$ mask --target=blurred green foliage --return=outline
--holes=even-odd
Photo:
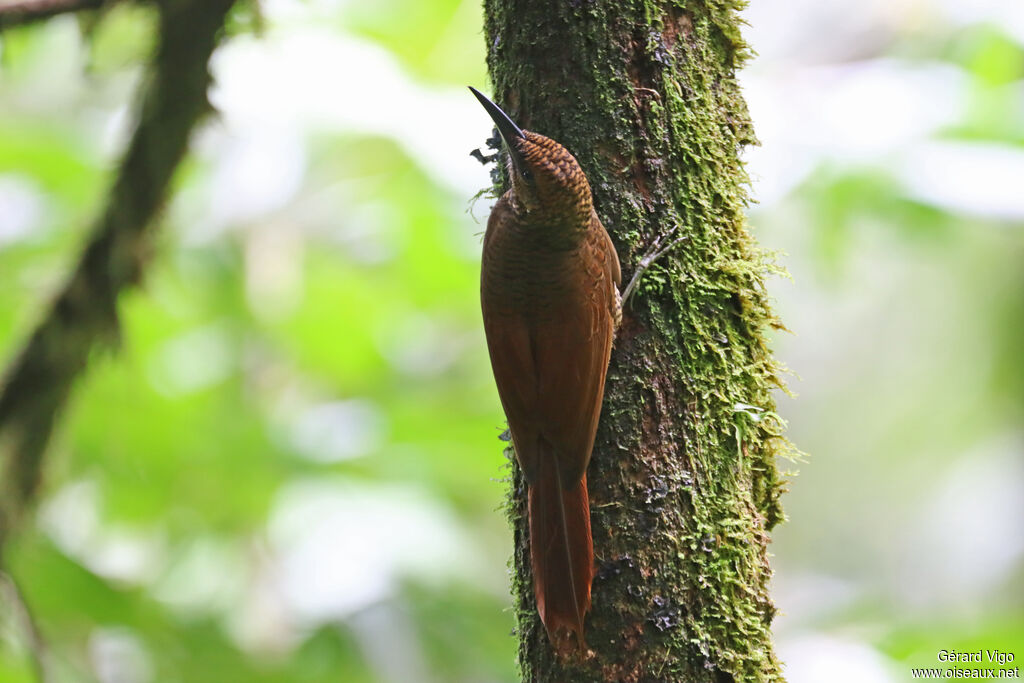
[[[10,569],[36,612],[60,680],[112,680],[103,667],[119,667],[126,680],[190,681],[373,681],[388,664],[367,659],[365,640],[386,637],[378,628],[349,626],[341,616],[318,625],[297,617],[265,646],[244,641],[233,622],[244,603],[259,600],[255,563],[245,557],[269,553],[266,525],[282,485],[312,476],[353,483],[400,482],[455,510],[456,531],[470,536],[466,553],[486,548],[485,558],[467,572],[438,567],[435,583],[409,573],[386,595],[351,614],[353,621],[392,611],[412,625],[423,680],[513,680],[513,647],[504,565],[508,532],[498,507],[502,498],[501,412],[491,386],[475,303],[476,264],[466,238],[481,229],[465,212],[467,199],[438,184],[390,138],[311,132],[304,186],[275,216],[232,228],[195,246],[173,222],[191,209],[171,203],[142,288],[121,297],[122,341],[117,351],[96,353],[51,451],[44,497],[84,488],[91,493],[70,506],[70,520],[42,504],[40,532],[23,534],[8,551]],[[0,349],[10,355],[38,317],[75,255],[116,160],[116,146],[100,139],[125,106],[151,43],[152,18],[146,9],[126,6],[108,13],[83,40],[73,21],[62,19],[4,35],[0,93],[0,177],[15,179],[39,209],[30,231],[0,245]],[[458,54],[465,65],[455,77],[482,81],[482,59],[464,59],[465,52],[480,53],[476,34],[451,22],[479,21],[471,5],[442,8],[411,3],[403,11],[421,14],[412,31],[388,34],[382,7],[338,16],[339,26],[397,46],[425,78],[438,80],[445,55]],[[368,407],[378,433],[358,452],[323,462],[305,452],[296,430],[311,407],[355,398]],[[207,571],[231,573],[209,604],[182,608],[168,591],[200,538]],[[16,621],[10,621],[0,653],[0,681],[33,680]],[[212,176],[211,164],[197,157],[180,173],[181,202],[192,202]],[[278,253],[274,245],[283,243],[297,278],[278,290],[259,264]],[[65,88],[63,106],[42,106],[35,86],[38,78],[58,79],[52,89]],[[54,69],[47,47],[60,41],[77,70]],[[103,554],[118,567],[118,552],[142,554],[141,566],[110,570]],[[62,532],[79,515],[97,520]],[[126,653],[102,644],[127,640]]]

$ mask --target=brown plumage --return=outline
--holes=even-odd
[[[589,183],[576,160],[562,145],[540,134],[520,130],[497,106],[473,90],[496,123],[509,149],[511,189],[500,198],[491,212],[484,240],[481,273],[482,314],[493,372],[519,461],[528,485],[528,509],[535,594],[540,615],[555,650],[564,653],[576,646],[584,650],[584,617],[590,606],[593,558],[586,473],[598,423],[614,333],[620,319],[620,266],[613,244],[594,211]]]

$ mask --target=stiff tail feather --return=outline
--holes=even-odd
[[[539,458],[540,470],[534,482],[529,488],[529,522],[535,594],[539,613],[555,651],[566,652],[573,647],[573,637],[581,652],[586,650],[583,634],[584,617],[590,606],[593,571],[593,551],[590,522],[589,502],[585,474],[573,487],[563,488],[554,458]]]

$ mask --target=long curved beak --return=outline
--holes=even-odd
[[[488,113],[508,147],[513,162],[517,167],[521,167],[522,159],[514,142],[517,139],[525,139],[524,133],[501,108],[472,86],[468,86],[471,91]]]

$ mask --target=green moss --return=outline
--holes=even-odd
[[[734,71],[750,53],[739,32],[738,1],[673,2],[596,0],[530,7],[491,0],[486,3],[489,61],[498,99],[523,126],[557,138],[576,155],[590,180],[598,212],[617,245],[625,276],[653,238],[676,226],[687,240],[647,274],[634,299],[613,353],[600,429],[588,475],[598,570],[586,638],[596,657],[582,662],[560,662],[552,657],[533,605],[520,478],[513,472],[509,509],[517,543],[513,563],[523,677],[528,681],[781,681],[769,630],[774,611],[768,595],[767,533],[783,516],[778,501],[782,487],[775,460],[792,452],[773,407],[772,389],[781,385],[780,372],[764,341],[767,328],[782,326],[771,309],[764,279],[780,270],[749,234],[744,216],[749,181],[737,155],[756,140]]]

